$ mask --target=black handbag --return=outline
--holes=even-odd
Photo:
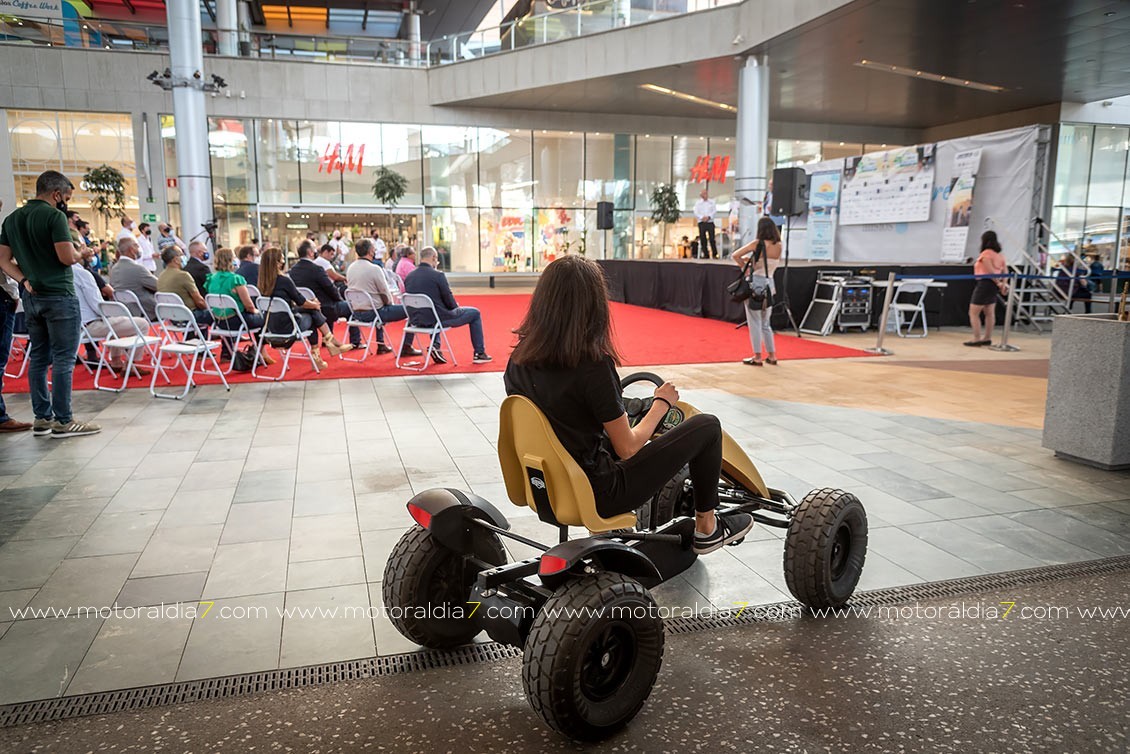
[[[739,278],[727,286],[727,292],[731,298],[736,303],[742,303],[748,300],[752,296],[752,291],[747,278],[747,274],[750,266],[753,260],[752,256],[746,263],[741,272]]]
[[[248,345],[243,348],[238,350],[233,354],[231,368],[235,372],[251,372],[255,359],[255,347]]]
[[[765,250],[764,242],[762,240],[757,248],[753,257],[754,260],[760,258],[763,262],[765,273],[764,277],[765,283],[754,286],[751,278],[750,286],[751,294],[747,305],[756,310],[763,308],[766,300],[772,301],[772,280],[770,276],[767,261],[767,254]]]

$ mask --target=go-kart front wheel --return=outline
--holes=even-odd
[[[639,582],[619,574],[606,572],[582,576],[558,588],[536,617],[524,648],[523,683],[530,704],[548,725],[573,739],[596,740],[609,736],[634,718],[648,697],[661,665],[664,643],[663,623],[651,594]]]
[[[806,607],[818,609],[842,606],[850,599],[862,573],[867,545],[867,519],[863,505],[853,494],[836,489],[812,490],[802,501],[794,513],[787,532],[784,553],[784,574],[789,591]]]
[[[387,561],[382,587],[382,596],[389,618],[403,636],[425,647],[441,649],[469,643],[481,629],[467,617],[472,608],[467,604],[477,573],[460,554],[442,545],[424,528],[414,524],[397,542]],[[503,565],[506,561],[505,549],[496,534],[483,532],[474,538],[474,556],[492,565]]]

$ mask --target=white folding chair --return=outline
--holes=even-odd
[[[183,301],[179,295],[179,294],[168,292],[157,292],[155,295],[155,300],[156,304],[179,304],[183,305]],[[160,315],[158,315],[158,320],[160,320]]]
[[[171,355],[177,357],[173,367],[180,366],[186,373],[185,389],[180,394],[160,393],[156,392],[157,370],[153,372],[150,390],[153,397],[180,400],[195,386],[194,378],[198,364],[202,367],[210,360],[215,371],[211,373],[219,376],[226,389],[230,389],[215,353],[221,346],[220,342],[205,339],[191,311],[178,298],[176,303],[158,302],[156,306],[159,327],[163,334],[158,350],[160,356]],[[191,355],[191,361],[186,364],[184,359]],[[205,373],[203,368],[199,372]]]
[[[145,319],[150,325],[154,324],[142,307],[139,297],[134,292],[127,290],[114,290],[114,297],[115,301],[124,304],[132,316],[139,317]]]
[[[226,343],[232,356],[224,373],[231,373],[234,362],[234,356],[244,336],[254,345],[259,328],[250,328],[243,314],[234,298],[225,294],[207,294],[205,298],[206,304],[211,309],[216,321],[209,331],[209,338],[219,340]],[[216,312],[222,310],[233,311],[240,325],[234,330],[229,325],[225,327],[220,323],[231,317],[223,318],[219,317]]]
[[[257,300],[261,294],[259,289],[257,286],[250,283],[246,283],[246,288],[251,299],[253,301]]]
[[[382,268],[390,294],[393,303],[401,303],[404,290],[404,283],[400,276],[393,271],[382,267]]]
[[[924,304],[929,284],[933,280],[927,279],[905,279],[897,285],[891,308],[895,314],[895,320],[896,332],[899,337],[926,337],[928,333],[926,312]],[[917,317],[921,318],[922,331],[920,335],[911,335]]]
[[[85,346],[89,344],[93,346],[96,352],[99,352],[101,346],[108,337],[97,337],[90,333],[85,323],[80,326],[80,339],[77,357],[88,374],[93,374],[98,362],[89,360],[84,354]]]
[[[364,352],[360,358],[349,357],[345,354],[340,354],[338,359],[363,362],[368,358],[375,335],[378,329],[384,331],[385,327],[373,298],[367,291],[355,289],[346,289],[344,298],[351,308],[351,315],[347,321],[346,325],[361,328],[368,328],[369,332],[364,342]],[[371,322],[356,318],[358,311],[371,311],[374,318]],[[356,349],[351,353],[357,353]]]
[[[21,358],[20,367],[16,373],[12,373],[5,369],[4,376],[11,379],[17,379],[23,377],[27,370],[30,358],[30,348],[29,335],[26,333],[13,333],[9,355],[9,366],[14,360],[18,352]]]
[[[170,382],[161,365],[160,358],[157,348],[162,338],[149,335],[140,329],[124,303],[116,301],[103,301],[98,303],[99,312],[109,334],[102,342],[99,361],[94,380],[95,389],[113,392],[122,392],[127,386],[128,380],[138,362],[137,358],[139,353],[149,357],[151,368],[165,378],[166,384]],[[111,349],[120,349],[127,352],[127,363],[123,374],[121,387],[116,388],[108,387],[100,385],[100,378],[103,368],[112,369],[108,359]],[[111,324],[111,318],[124,318],[132,334],[118,335]]]
[[[316,374],[320,372],[308,339],[312,334],[312,330],[301,330],[288,301],[272,297],[260,296],[257,301],[257,307],[264,316],[265,323],[256,342],[256,349],[251,372],[252,376],[261,379],[276,381],[282,380],[288,368],[293,346],[298,342],[302,343]],[[285,353],[279,376],[259,375],[258,371],[263,343],[284,349]],[[290,323],[290,331],[279,333],[270,330],[271,314],[285,314]],[[281,345],[293,340],[290,345]]]
[[[396,355],[395,364],[397,368],[403,368],[421,372],[425,370],[431,361],[432,350],[442,343],[444,349],[450,357],[453,365],[458,365],[446,333],[450,328],[444,326],[440,320],[433,301],[425,294],[404,293],[402,298],[403,304],[408,314],[408,319],[403,330],[401,342]],[[409,334],[429,336],[430,341],[421,366],[417,368],[410,366],[401,367],[400,360]],[[434,319],[434,326],[416,326],[411,324],[413,310],[418,310],[422,313],[429,311]]]
[[[307,287],[297,287],[298,293],[308,300],[319,301],[319,300],[313,290]]]

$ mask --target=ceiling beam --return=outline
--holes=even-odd
[[[255,24],[260,26],[265,25],[265,18],[261,0],[251,0],[250,6],[252,21]]]
[[[209,0],[201,0],[204,6],[206,11],[214,24],[217,22],[217,18],[215,9],[212,6]]]
[[[367,23],[369,12],[369,6],[367,0],[363,4],[363,16],[361,28],[363,32],[367,30]]]

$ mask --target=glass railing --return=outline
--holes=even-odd
[[[594,0],[573,7],[517,19],[496,27],[450,35],[429,42],[425,50],[429,65],[441,65],[541,44],[585,36],[591,34],[670,18],[698,11],[736,4],[743,0]]]
[[[51,21],[0,16],[0,43],[115,50],[168,52],[168,29],[163,26],[105,20],[84,19]],[[312,36],[260,32],[240,33],[239,56],[246,57],[325,62],[363,63],[423,67],[426,63],[419,53],[412,55],[412,45],[407,40],[358,37]],[[204,29],[202,33],[204,53],[218,54],[219,36],[216,30]]]
[[[496,27],[442,37],[424,45],[406,40],[343,36],[281,34],[261,31],[239,33],[239,56],[248,57],[325,62],[363,63],[418,67],[436,66],[502,52],[664,19],[738,3],[742,0],[595,0],[569,8],[522,18]],[[0,43],[116,50],[168,52],[168,28],[125,21],[85,19],[43,20],[0,15]],[[204,53],[218,55],[219,43],[217,30],[203,29]]]

